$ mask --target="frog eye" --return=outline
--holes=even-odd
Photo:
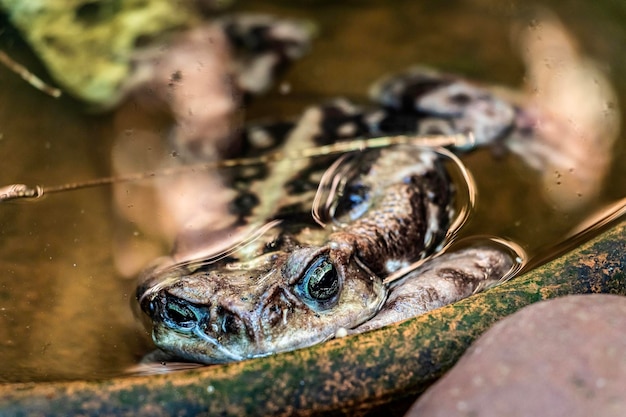
[[[305,302],[313,303],[316,307],[328,307],[335,301],[340,289],[340,281],[337,271],[326,255],[315,260],[306,270],[302,276],[302,279],[297,283],[296,288],[297,292],[302,296]]]
[[[193,327],[197,323],[198,319],[193,309],[178,300],[169,299],[164,306],[163,313],[164,318],[168,323],[174,327],[189,328]]]
[[[337,202],[333,215],[335,219],[341,218],[344,214],[348,215],[350,220],[353,221],[359,218],[367,211],[371,204],[370,201],[370,188],[358,182],[347,185],[345,189]]]

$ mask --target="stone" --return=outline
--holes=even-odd
[[[523,309],[494,325],[477,340],[450,371],[422,395],[406,415],[423,417],[446,416],[482,417],[497,416],[542,416],[546,417],[575,416],[623,416],[626,412],[626,297],[614,295],[594,294],[569,296],[537,303]]]

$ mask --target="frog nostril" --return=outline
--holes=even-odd
[[[158,308],[157,301],[153,299],[147,303],[145,308],[144,309],[144,310],[148,315],[152,317],[156,312]]]
[[[237,314],[221,306],[216,309],[215,320],[211,327],[214,332],[221,334],[221,337],[233,336],[247,334],[247,327],[244,319]]]
[[[227,313],[222,317],[221,324],[221,328],[222,332],[229,334],[235,334],[239,333],[241,329],[243,324],[239,318],[233,314]]]

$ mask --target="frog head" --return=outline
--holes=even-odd
[[[222,261],[182,276],[177,268],[169,268],[167,273],[149,275],[138,289],[137,296],[142,309],[151,319],[153,340],[158,347],[180,358],[201,363],[219,363],[245,359],[309,346],[331,338],[344,329],[351,328],[374,316],[386,298],[386,290],[381,279],[372,273],[361,263],[348,245],[330,243],[317,247],[301,247],[288,251],[280,250],[266,253],[247,261]]]

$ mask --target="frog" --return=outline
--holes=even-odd
[[[533,167],[541,156],[558,162],[536,139],[547,134],[535,107],[463,77],[418,66],[379,79],[370,90],[371,105],[359,105],[340,98],[306,109],[297,121],[249,123],[242,129],[241,139],[249,155],[270,152],[264,163],[231,175],[237,194],[228,208],[235,217],[231,243],[201,256],[181,259],[173,255],[159,260],[142,273],[135,297],[151,328],[152,338],[158,350],[146,360],[180,360],[203,364],[218,364],[261,357],[308,347],[328,340],[373,331],[460,300],[510,279],[523,268],[527,256],[518,244],[497,238],[456,239],[474,198],[470,176],[459,157],[478,148],[490,148],[496,153],[509,150]],[[388,146],[332,153],[333,145],[352,142],[366,144],[368,138],[388,138]],[[427,138],[460,138],[467,140],[449,142],[448,148],[427,145]],[[299,155],[316,148],[332,151],[311,157],[279,158],[275,155]],[[527,157],[524,149],[538,152]]]
[[[151,319],[154,344],[179,359],[208,364],[237,361],[309,346],[342,335],[371,329],[365,324],[378,314],[382,326],[468,296],[507,278],[520,256],[505,246],[485,244],[442,255],[441,250],[460,226],[463,209],[456,203],[457,192],[467,187],[451,177],[463,177],[464,168],[460,160],[447,150],[401,143],[393,146],[299,160],[283,160],[264,168],[265,175],[241,191],[233,208],[253,232],[221,255],[153,267],[145,272],[136,295],[142,309]],[[258,135],[272,135],[275,143],[291,152],[360,137],[446,135],[471,132],[476,143],[494,143],[514,128],[516,108],[463,79],[437,73],[412,71],[382,81],[378,87],[380,106],[365,110],[342,99],[308,109],[296,123],[286,124],[249,125],[244,133],[247,141],[258,141]],[[410,270],[392,285],[384,280],[406,269]],[[413,264],[428,260],[434,254],[439,254],[435,263],[427,262],[420,268]],[[454,104],[446,115],[440,107],[441,101]],[[419,286],[406,286],[403,282],[420,282]],[[421,103],[434,108],[427,112]]]

